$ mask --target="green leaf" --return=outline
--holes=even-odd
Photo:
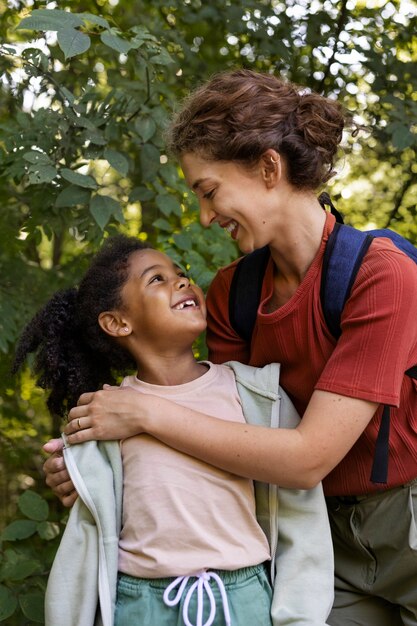
[[[61,177],[74,185],[86,188],[93,189],[97,189],[98,186],[96,182],[93,177],[75,172],[67,168],[64,168],[60,170]]]
[[[153,222],[152,225],[154,228],[167,232],[171,232],[172,230],[172,225],[165,219],[163,218],[159,218]]]
[[[188,234],[184,233],[180,233],[178,234],[174,234],[173,238],[175,242],[175,243],[180,250],[187,251],[191,250],[193,246],[193,243],[191,238]]]
[[[34,622],[39,623],[44,623],[44,594],[39,591],[34,591],[19,595],[19,603],[23,613],[27,618]]]
[[[3,621],[9,617],[15,612],[17,605],[17,600],[8,588],[0,584],[0,621]]]
[[[103,146],[107,144],[107,141],[103,133],[95,128],[90,130],[85,130],[82,134],[82,138],[89,141],[93,144]]]
[[[82,18],[84,22],[89,22],[91,23],[102,27],[107,29],[111,28],[107,20],[100,16],[94,15],[90,13],[81,13],[77,15]]]
[[[76,27],[81,26],[83,22],[81,17],[76,14],[61,10],[53,9],[37,9],[32,12],[30,16],[22,20],[17,27],[17,29],[25,29],[47,31],[57,31],[67,27]]]
[[[134,188],[131,192],[129,196],[129,201],[134,202],[138,200],[143,202],[144,201],[148,201],[153,199],[155,195],[154,191],[143,186],[139,186]]]
[[[40,537],[45,540],[48,541],[52,540],[60,534],[60,529],[59,524],[47,521],[42,521],[37,524],[37,531]]]
[[[50,164],[51,162],[49,156],[42,152],[41,152],[33,150],[29,152],[26,152],[23,156],[24,160],[28,161],[29,163],[36,164]]]
[[[35,533],[37,529],[37,525],[35,521],[29,520],[15,520],[8,525],[4,530],[1,536],[3,541],[13,541],[29,537]]]
[[[160,153],[154,145],[147,143],[142,148],[140,154],[140,160],[143,180],[147,181],[151,181],[155,176],[160,166]]]
[[[147,142],[155,134],[156,128],[156,124],[153,118],[149,116],[142,116],[136,120],[134,125],[136,130],[144,142]]]
[[[30,184],[36,184],[49,183],[57,176],[57,172],[54,166],[47,165],[41,166],[36,165],[32,165],[28,170],[28,177]]]
[[[395,129],[392,135],[392,141],[395,148],[402,150],[410,146],[414,143],[414,137],[407,126],[399,124]]]
[[[162,65],[168,65],[172,63],[174,63],[174,61],[167,51],[166,49],[162,48],[158,54],[151,57],[150,60],[152,63]]]
[[[57,39],[59,45],[64,54],[66,59],[70,58],[83,53],[90,48],[91,41],[89,36],[71,27],[66,27],[66,28],[58,30]]]
[[[2,574],[3,580],[23,580],[27,578],[42,569],[41,564],[33,559],[29,559],[19,556],[19,558],[15,558],[4,563],[2,569]]]
[[[128,172],[129,168],[129,163],[126,157],[118,151],[110,149],[106,149],[104,152],[104,157],[114,169],[124,176],[126,176]]]
[[[73,105],[75,101],[75,97],[74,94],[65,87],[62,85],[60,85],[59,89],[63,97],[67,100],[70,105]]]
[[[87,204],[90,198],[91,193],[92,192],[88,190],[75,185],[70,185],[63,189],[60,193],[56,199],[55,204],[56,208],[68,207],[80,205]]]
[[[102,43],[111,48],[122,54],[127,54],[132,48],[131,43],[123,39],[114,33],[113,28],[112,30],[103,32],[100,36]]]
[[[174,214],[180,217],[182,216],[182,212],[180,204],[177,199],[173,196],[167,195],[158,195],[155,200],[156,204],[163,214],[167,216]]]
[[[97,194],[91,198],[90,205],[90,212],[101,229],[103,230],[109,221],[111,216],[113,215],[120,221],[124,220],[122,215],[119,202],[108,196],[104,196]]]
[[[31,520],[39,521],[43,521],[47,519],[49,512],[49,507],[47,502],[38,494],[30,490],[26,490],[19,498],[18,503],[19,508],[22,513]]]

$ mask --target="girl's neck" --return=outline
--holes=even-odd
[[[186,353],[173,355],[155,355],[152,357],[137,363],[138,367],[137,377],[144,382],[162,386],[172,386],[184,384],[192,381],[200,377],[208,370],[205,364],[197,362],[191,350]]]

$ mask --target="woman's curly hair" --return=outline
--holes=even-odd
[[[25,327],[16,348],[12,371],[16,373],[23,364],[29,353],[35,353],[33,372],[37,378],[37,384],[42,388],[50,391],[47,404],[52,414],[63,416],[75,405],[81,393],[100,389],[104,383],[111,384],[115,382],[114,372],[121,374],[135,368],[135,363],[130,354],[102,330],[98,322],[98,317],[101,312],[121,307],[121,291],[129,276],[129,261],[132,253],[151,247],[145,243],[133,237],[118,235],[107,240],[92,261],[78,288],[71,288],[57,292]]]
[[[286,158],[289,181],[298,188],[316,190],[334,174],[333,168],[344,127],[351,122],[351,117],[338,102],[270,74],[241,69],[218,73],[187,97],[168,128],[166,135],[168,150],[177,157],[193,152],[215,161],[238,161],[250,165],[256,162],[268,148],[274,149]]]

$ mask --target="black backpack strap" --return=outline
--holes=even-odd
[[[338,211],[332,202],[330,197],[327,192],[323,192],[319,195],[318,200],[322,208],[326,211],[326,206],[329,206],[331,212],[335,217],[337,222],[343,224],[344,222],[342,214]]]
[[[390,405],[384,405],[381,418],[381,422],[376,442],[372,469],[371,474],[371,481],[374,483],[386,484],[388,476],[389,440],[390,422]],[[406,370],[405,374],[411,378],[417,379],[417,365]]]
[[[340,324],[342,312],[363,259],[373,239],[372,236],[343,224],[336,223],[334,228],[329,237],[324,254],[320,293],[321,303],[326,324],[332,335],[337,339],[341,333]]]
[[[236,267],[231,284],[229,296],[229,318],[231,326],[240,337],[249,343],[251,338],[256,319],[257,312],[260,300],[263,280],[266,268],[270,255],[269,247],[265,246],[241,258]]]
[[[387,484],[388,472],[389,450],[390,415],[390,406],[384,404],[377,439],[375,445],[374,456],[370,479],[372,483]]]

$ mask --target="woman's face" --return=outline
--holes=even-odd
[[[273,226],[277,214],[276,179],[273,175],[275,169],[268,151],[253,168],[249,169],[233,161],[212,161],[194,153],[185,153],[180,160],[187,184],[197,195],[200,208],[200,221],[205,228],[216,222],[229,233],[238,244],[242,252],[247,253],[270,243]]]

